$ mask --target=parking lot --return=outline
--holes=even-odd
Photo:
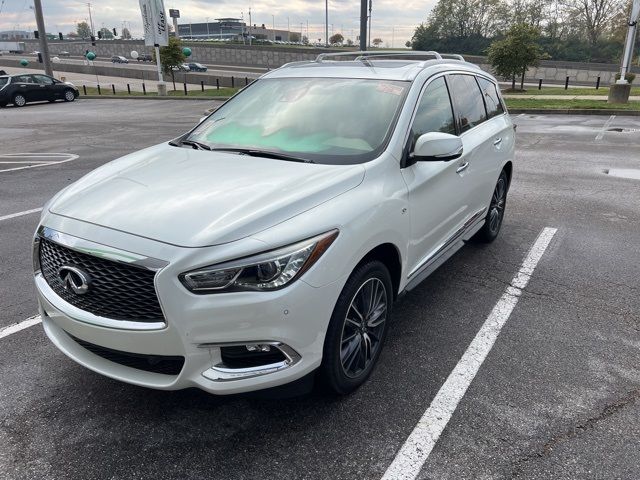
[[[38,323],[20,330],[10,327],[37,314],[30,249],[41,206],[56,192],[96,167],[122,155],[170,139],[190,128],[214,103],[197,101],[130,101],[104,99],[0,109],[0,445],[0,479],[381,479],[405,442],[498,303],[544,228],[557,229],[487,356],[417,474],[419,479],[636,479],[640,473],[640,180],[623,177],[640,171],[640,117],[514,115],[518,136],[517,160],[501,237],[490,245],[469,244],[417,288],[397,302],[382,358],[368,383],[348,397],[336,398],[317,390],[298,398],[274,399],[264,395],[217,397],[195,390],[161,392],[123,384],[91,372],[69,360],[48,341]]]

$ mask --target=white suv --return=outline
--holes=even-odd
[[[278,386],[319,373],[334,391],[347,394],[365,381],[380,356],[395,299],[418,284],[473,237],[486,243],[496,238],[501,227],[514,156],[514,129],[494,78],[458,56],[446,59],[434,52],[385,54],[360,53],[357,58],[331,54],[271,71],[232,98],[184,136],[126,156],[101,167],[57,194],[45,207],[34,243],[35,278],[44,328],[51,341],[71,359],[101,374],[136,385],[169,390],[194,386],[215,394],[238,393]]]

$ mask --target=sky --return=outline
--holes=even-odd
[[[251,7],[252,23],[271,27],[275,21],[275,28],[286,29],[289,23],[291,31],[301,31],[301,24],[304,36],[309,22],[309,37],[311,41],[324,40],[324,25],[325,3],[320,0],[291,0],[287,1],[269,0],[255,0],[244,3],[231,0],[165,0],[165,9],[175,8],[180,10],[181,16],[179,23],[196,23],[223,17],[243,17],[248,24],[248,12]],[[437,0],[405,0],[401,3],[396,0],[373,0],[372,23],[372,38],[381,38],[385,45],[400,47],[411,37],[416,26],[425,20]],[[125,21],[134,37],[142,35],[139,5],[137,0],[99,0],[92,4],[92,15],[95,28],[117,28],[119,34]],[[53,33],[75,31],[75,23],[89,19],[89,11],[86,2],[75,0],[42,0],[47,31]],[[354,38],[358,35],[360,2],[356,0],[329,0],[329,34],[341,32],[345,38]],[[18,29],[35,30],[35,20],[31,0],[0,0],[0,31]]]

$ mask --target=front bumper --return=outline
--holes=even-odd
[[[100,374],[135,385],[168,390],[196,387],[215,394],[233,394],[274,387],[294,381],[313,371],[320,365],[325,334],[332,311],[341,288],[340,281],[318,288],[310,286],[301,279],[282,290],[271,292],[244,292],[208,295],[193,295],[184,288],[177,278],[195,250],[171,247],[148,240],[135,239],[137,244],[148,243],[150,255],[167,260],[168,264],[156,274],[155,284],[166,322],[158,325],[141,324],[143,328],[134,324],[107,322],[66,302],[51,289],[40,272],[35,278],[43,324],[46,334],[61,351],[78,363]],[[222,346],[268,344],[284,352],[286,360],[252,372],[226,368],[222,360]],[[164,357],[184,357],[184,364],[176,375],[145,371],[97,354],[84,343],[130,354]],[[102,229],[102,236],[94,236],[94,232],[84,232],[83,238],[99,238],[112,237],[109,244],[123,245],[127,235]],[[94,226],[81,226],[63,219],[68,231],[101,228]],[[215,246],[195,253],[210,255]]]

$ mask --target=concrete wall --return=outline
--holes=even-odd
[[[291,48],[270,46],[215,45],[184,41],[184,45],[189,46],[193,53],[191,59],[197,62],[212,64],[246,66],[257,66],[275,68],[290,62],[315,59],[318,54],[341,50]],[[603,85],[613,83],[615,74],[619,71],[619,66],[614,64],[585,63],[542,60],[539,67],[530,69],[525,77],[528,82],[536,82],[542,78],[544,83],[564,84],[566,77],[570,76],[570,83],[574,85],[595,85],[599,76]],[[67,51],[74,55],[83,55],[88,48],[103,59],[116,55],[129,57],[132,50],[142,53],[151,53],[152,47],[147,47],[139,40],[115,40],[111,41],[98,41],[94,48],[87,42],[80,41],[50,42],[50,49],[52,56],[61,51]],[[467,56],[467,60],[481,66],[485,71],[492,72],[491,66],[487,64],[487,57]],[[27,40],[26,43],[28,51],[39,49],[37,41]],[[640,74],[640,67],[634,67],[633,72]]]

